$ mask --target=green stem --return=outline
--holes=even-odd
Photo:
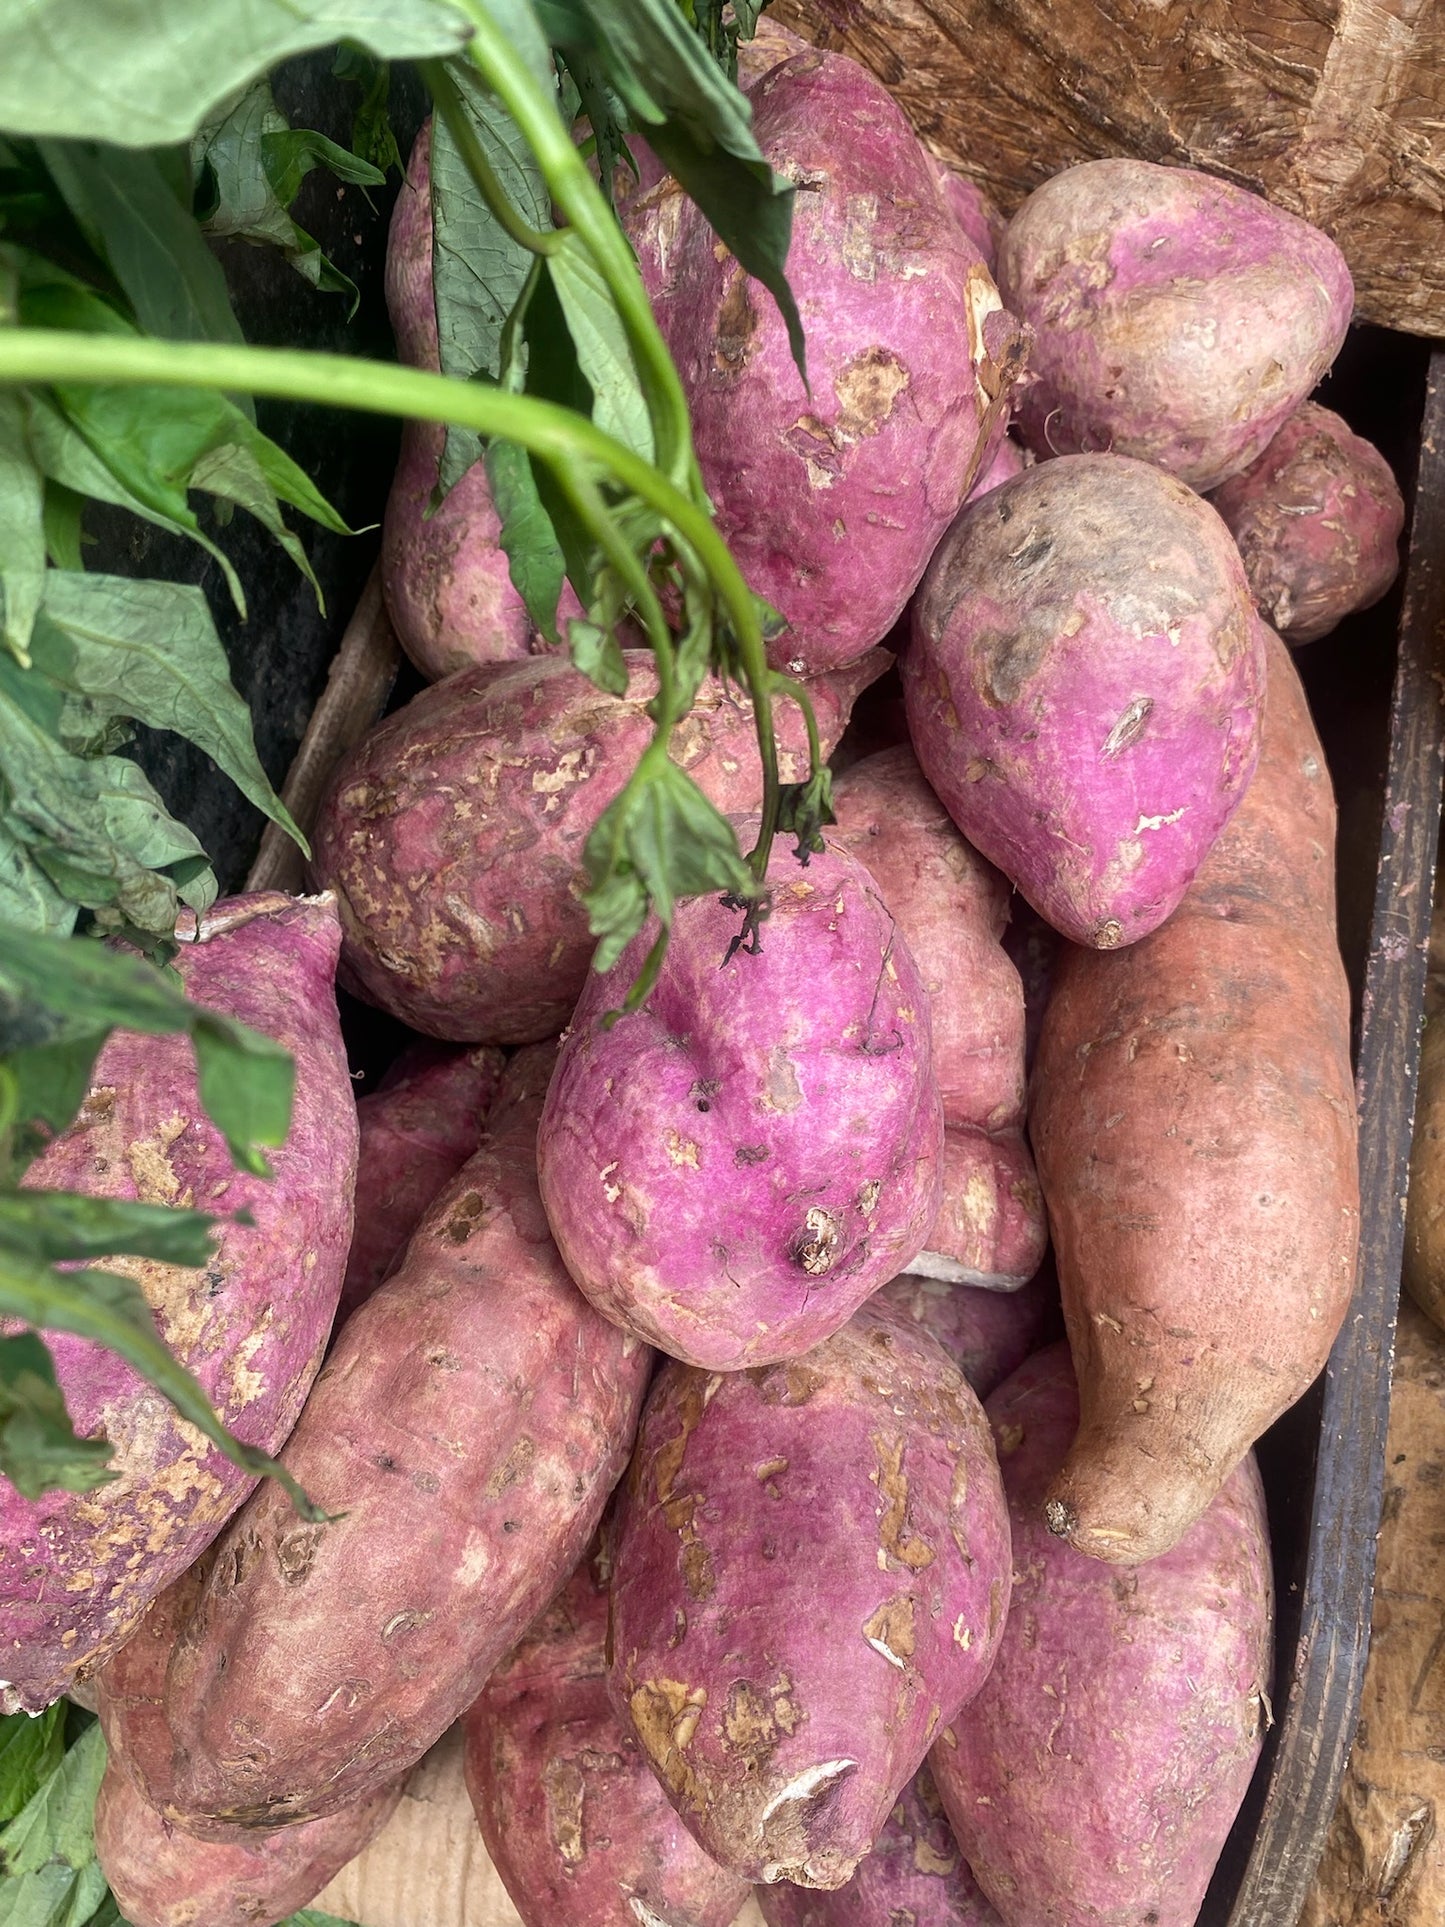
[[[791,699],[802,713],[808,738],[810,758],[810,774],[821,768],[824,760],[816,718],[812,703],[803,684],[775,671],[769,679],[775,693]]]
[[[574,468],[560,467],[553,470],[556,482],[568,498],[583,525],[632,594],[644,624],[656,660],[659,683],[657,722],[668,733],[679,719],[673,641],[655,591],[643,564],[621,535],[594,482]]]
[[[560,238],[555,231],[543,232],[531,227],[514,208],[504,186],[495,173],[467,115],[462,98],[444,63],[435,60],[417,63],[460,156],[489,209],[512,240],[535,256],[554,252]]]

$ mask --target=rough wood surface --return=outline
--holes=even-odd
[[[1445,7],[1433,0],[1028,0],[778,0],[776,17],[820,43],[859,57],[888,85],[929,145],[989,188],[1007,212],[1043,178],[1079,161],[1119,154],[1204,168],[1255,190],[1329,231],[1351,264],[1361,318],[1424,335],[1445,334]]]
[[[1441,1745],[1445,1682],[1440,1660],[1445,1641],[1445,1339],[1408,1301],[1400,1307],[1371,1645],[1358,1730],[1321,1864],[1299,1927],[1438,1927],[1445,1912],[1445,1766]]]

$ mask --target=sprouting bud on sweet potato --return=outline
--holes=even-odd
[[[1267,1723],[1272,1652],[1272,1578],[1263,1492],[1252,1455],[1244,1460],[1176,1548],[1122,1578],[1049,1535],[1040,1507],[1073,1436],[1079,1409],[1067,1347],[1061,1344],[1028,1360],[986,1403],[998,1447],[1013,1536],[1014,1585],[1010,1614],[992,1672],[980,1693],[936,1742],[929,1760],[962,1853],[1008,1927],[1193,1927],[1211,1875],[1249,1783]]]
[[[650,653],[626,650],[630,679],[626,698],[607,696],[567,662],[553,657],[472,669],[422,693],[369,734],[341,763],[321,807],[314,837],[315,868],[339,893],[344,933],[342,983],[427,1034],[466,1042],[522,1043],[555,1036],[569,1019],[586,979],[594,944],[582,898],[586,837],[632,773],[655,728],[645,709],[659,687]],[[757,809],[763,795],[752,708],[710,676],[672,740],[672,756],[725,812]],[[854,697],[890,660],[883,652],[810,686],[826,755],[841,734]],[[795,705],[775,707],[783,781],[801,781],[807,774],[806,733]]]
[[[1360,1215],[1355,1101],[1350,1054],[1350,997],[1335,930],[1335,811],[1327,765],[1287,647],[1262,626],[1269,676],[1259,768],[1244,800],[1169,924],[1114,956],[1071,949],[1060,962],[1035,1065],[1029,1126],[1045,1195],[1082,1400],[1080,1434],[1050,1489],[1051,1522],[1078,1550],[1130,1566],[1165,1554],[1199,1517],[1256,1439],[1318,1376],[1353,1290]]]
[[[357,1104],[360,1143],[357,1172],[355,1226],[339,1311],[346,1317],[393,1271],[426,1207],[477,1147],[503,1067],[502,1052],[488,1046],[463,1051],[426,1042],[408,1047],[385,1074],[375,1091]]]
[[[334,902],[268,893],[222,901],[203,916],[199,941],[183,942],[175,964],[190,999],[254,1026],[292,1052],[297,1068],[290,1137],[269,1155],[274,1177],[251,1177],[234,1168],[224,1139],[200,1107],[191,1041],[183,1036],[113,1032],[94,1065],[88,1095],[74,1124],[29,1167],[25,1185],[149,1203],[193,1206],[218,1216],[216,1255],[201,1272],[127,1255],[106,1258],[105,1269],[131,1278],[147,1296],[161,1337],[201,1384],[225,1424],[246,1442],[274,1455],[295,1423],[321,1359],[336,1309],[351,1231],[358,1126],[333,989],[339,934]],[[84,1494],[53,1492],[31,1502],[0,1480],[0,1705],[37,1711],[91,1673],[124,1641],[151,1600],[199,1556],[256,1483],[191,1426],[117,1354],[72,1333],[46,1337],[77,1434],[109,1438],[116,1480]]]
[[[1042,1200],[1023,1133],[1025,1097],[1023,988],[1001,940],[1008,918],[1009,888],[1003,877],[965,841],[923,776],[911,748],[903,746],[872,755],[846,769],[835,785],[836,837],[869,869],[922,974],[931,1013],[934,1071],[943,1104],[945,1131],[941,1208],[915,1269],[957,1283],[1013,1288],[1031,1276],[1043,1256],[1047,1235]]]
[[[622,213],[688,396],[699,462],[724,536],[753,588],[781,612],[791,627],[769,647],[775,664],[805,675],[850,662],[883,639],[903,609],[936,544],[1006,426],[1006,398],[1021,360],[1022,340],[977,249],[953,216],[934,165],[885,88],[855,61],[810,49],[769,68],[750,88],[755,136],[770,166],[802,186],[795,199],[788,272],[805,330],[811,396],[793,360],[782,315],[690,203],[659,187]]]
[[[262,1827],[312,1820],[354,1804],[407,1770],[473,1700],[488,1675],[580,1558],[629,1453],[651,1362],[646,1349],[596,1316],[574,1288],[551,1241],[536,1189],[534,1145],[540,1094],[512,1103],[505,1075],[494,1112],[499,1124],[423,1217],[401,1267],[346,1323],[285,1455],[289,1468],[337,1519],[311,1527],[264,1491],[234,1522],[170,1666],[164,1711],[177,1744],[168,1819]]]
[[[1294,647],[1329,634],[1346,615],[1379,602],[1397,575],[1405,504],[1391,468],[1373,444],[1354,434],[1339,415],[1308,401],[1290,416],[1262,453],[1247,468],[1224,483],[1210,498],[1236,539],[1260,614]]]
[[[466,1719],[466,1781],[486,1847],[526,1927],[730,1927],[748,1895],[747,1882],[706,1856],[674,1812],[630,1730],[610,1705],[607,1682],[608,1601],[603,1556],[583,1559],[570,1581],[490,1679]]]
[[[1009,1604],[1010,1543],[999,1475],[982,1410],[956,1366],[926,1331],[873,1303],[806,1357],[747,1372],[712,1374],[670,1361],[655,1380],[614,1524],[611,1689],[679,1813],[711,1856],[752,1880],[839,1888],[873,1845],[933,1739],[987,1678]]]
[[[1221,519],[1199,496],[1157,468],[1111,455],[1078,455],[1034,466],[965,509],[940,545],[914,605],[912,642],[901,663],[910,727],[919,764],[962,832],[1057,930],[1077,944],[1109,949],[1134,942],[1167,919],[1244,792],[1256,760],[1265,662],[1239,553]]]
[[[918,1252],[937,1214],[942,1121],[932,1062],[927,994],[906,943],[863,865],[832,841],[804,867],[779,842],[769,869],[772,904],[757,951],[728,952],[741,933],[740,914],[711,895],[679,904],[658,981],[640,1012],[607,1026],[657,933],[647,926],[609,973],[590,977],[560,1051],[539,1137],[539,1178],[549,1221],[572,1276],[600,1312],[677,1358],[725,1372],[797,1356],[829,1335]]]
[[[1038,456],[1107,451],[1152,462],[1199,490],[1211,490],[1254,459],[1325,374],[1343,342],[1353,309],[1353,286],[1344,256],[1324,232],[1241,187],[1193,169],[1111,157],[1065,169],[1035,189],[1006,225],[998,256],[998,284],[1007,306],[1031,328],[1030,379],[1017,398],[1016,413],[1023,438]]]
[[[957,1364],[981,1400],[1061,1328],[1058,1282],[1049,1262],[1026,1285],[1009,1293],[943,1282],[911,1273],[902,1274],[882,1289],[873,1302],[886,1306],[931,1334]]]

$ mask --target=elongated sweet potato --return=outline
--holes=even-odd
[[[1080,1435],[1050,1490],[1051,1523],[1082,1551],[1126,1565],[1156,1558],[1178,1542],[1266,1427],[1303,1393],[1323,1365],[1352,1293],[1358,1232],[1358,1176],[1348,993],[1334,921],[1334,807],[1328,773],[1298,676],[1283,643],[1267,631],[1269,679],[1259,770],[1241,806],[1170,922],[1142,943],[1112,956],[1075,951],[1063,958],[1043,1024],[1029,1122],[1045,1195],[1082,1399]]]
[[[526,1927],[649,1927],[730,1927],[747,1896],[748,1883],[705,1855],[671,1807],[628,1726],[617,1717],[607,1693],[607,1555],[596,1548],[492,1677],[466,1718],[466,1781],[486,1846]]]
[[[875,1301],[928,1331],[959,1366],[972,1389],[982,1400],[1061,1327],[1058,1286],[1051,1262],[1046,1264],[1025,1286],[1008,1293],[949,1283],[909,1273],[900,1275],[875,1295]]]
[[[992,1672],[981,1691],[935,1745],[929,1760],[962,1853],[1008,1927],[1191,1927],[1258,1758],[1270,1687],[1273,1584],[1263,1494],[1253,1458],[1248,1456],[1174,1549],[1122,1578],[1049,1535],[1039,1508],[1073,1436],[1079,1409],[1067,1347],[1058,1345],[1028,1361],[988,1399],[1010,1512],[1015,1579],[1010,1615]]]
[[[360,1141],[357,1175],[355,1226],[339,1312],[348,1316],[394,1269],[427,1205],[478,1147],[487,1111],[504,1065],[501,1052],[487,1046],[467,1051],[422,1042],[404,1051],[371,1094],[361,1099],[357,1107]]]
[[[901,662],[910,729],[920,765],[961,831],[1056,929],[1076,943],[1108,949],[1136,941],[1167,919],[1244,792],[1256,760],[1265,665],[1242,563],[1230,534],[1209,504],[1159,469],[1111,455],[1081,455],[1038,464],[966,507],[938,548],[913,608],[912,641]]]
[[[539,1179],[549,1221],[571,1275],[601,1313],[678,1358],[725,1372],[797,1356],[839,1328],[863,1300],[910,1262],[937,1216],[942,1119],[932,1067],[927,995],[905,942],[862,864],[832,841],[804,867],[777,844],[769,874],[773,903],[758,952],[727,953],[739,934],[739,915],[712,896],[679,905],[660,975],[642,1010],[610,1029],[606,1025],[657,933],[645,928],[610,973],[590,977],[560,1052],[539,1135]]]
[[[945,1129],[942,1204],[924,1251],[911,1261],[913,1269],[957,1283],[1012,1288],[1033,1275],[1047,1242],[1043,1205],[1023,1131],[1025,1100],[1023,987],[1000,941],[1008,918],[1009,886],[963,838],[925,779],[910,748],[903,746],[874,754],[846,770],[835,785],[836,836],[869,869],[919,968],[930,1003],[934,1072],[942,1099]]]
[[[678,1812],[713,1858],[754,1880],[835,1889],[870,1849],[932,1740],[987,1677],[1008,1607],[1011,1554],[1001,1487],[983,1412],[957,1367],[927,1333],[885,1306],[871,1304],[807,1357],[748,1372],[714,1375],[670,1361],[655,1380],[614,1524],[612,1599],[613,1704],[630,1722]]]
[[[1374,446],[1352,432],[1341,416],[1308,401],[1289,417],[1258,458],[1212,493],[1211,500],[1236,538],[1255,600],[1263,615],[1293,647],[1321,638],[1351,612],[1379,602],[1397,575],[1405,506],[1391,467]]]
[[[100,1053],[79,1118],[27,1172],[26,1185],[157,1204],[195,1205],[221,1217],[216,1255],[203,1272],[132,1257],[108,1258],[105,1267],[132,1278],[148,1297],[161,1336],[198,1379],[225,1422],[243,1440],[273,1454],[290,1432],[316,1373],[335,1313],[351,1230],[357,1125],[333,990],[339,935],[334,902],[270,894],[226,900],[204,915],[200,941],[183,942],[176,964],[189,997],[264,1031],[294,1053],[298,1074],[290,1136],[272,1156],[272,1180],[235,1171],[223,1139],[201,1109],[189,1040],[116,1031]],[[254,1485],[115,1354],[70,1333],[47,1336],[73,1423],[82,1437],[104,1433],[114,1446],[115,1481],[83,1495],[54,1492],[32,1502],[0,1483],[0,1705],[37,1711],[87,1676],[125,1639],[150,1601],[197,1557]],[[254,1223],[232,1221],[244,1209]]]
[[[567,661],[544,658],[471,670],[421,694],[379,726],[341,763],[321,808],[314,839],[316,872],[337,888],[345,933],[341,981],[428,1035],[468,1042],[521,1043],[556,1035],[568,1020],[586,979],[593,947],[584,906],[582,848],[597,819],[622,788],[654,731],[645,709],[658,688],[650,654],[628,651],[629,693],[624,700],[604,695]],[[761,804],[762,778],[750,706],[708,677],[692,712],[674,734],[673,754],[715,804],[727,811],[755,809]],[[882,654],[811,687],[826,753],[842,732],[854,694],[888,664]],[[800,780],[807,770],[806,736],[797,708],[784,702],[776,710],[784,781]]]
[[[1344,257],[1326,234],[1241,187],[1193,169],[1111,157],[1064,169],[1035,190],[1007,223],[998,254],[998,283],[1006,304],[1031,327],[1030,380],[1016,400],[1022,437],[1039,456],[1107,450],[1157,464],[1199,490],[1211,489],[1252,462],[1319,381],[1343,343],[1353,308],[1353,284]]]
[[[287,1464],[337,1520],[310,1527],[266,1490],[235,1520],[169,1669],[165,1711],[177,1748],[168,1819],[265,1827],[317,1818],[354,1804],[407,1770],[475,1697],[486,1677],[579,1559],[628,1456],[650,1363],[647,1350],[597,1317],[575,1290],[550,1239],[536,1189],[534,1144],[540,1093],[512,1103],[504,1077],[491,1134],[424,1216],[400,1269],[352,1316],[338,1338],[287,1452]]]

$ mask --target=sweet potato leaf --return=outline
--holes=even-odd
[[[104,1437],[82,1439],[74,1432],[46,1345],[35,1333],[27,1332],[0,1339],[0,1473],[29,1501],[51,1490],[85,1492],[118,1476],[108,1468],[112,1447]]]
[[[622,322],[602,275],[575,231],[561,234],[558,246],[547,256],[546,267],[555,288],[580,367],[592,392],[592,415],[597,425],[651,462],[655,449],[647,404],[631,356]]]
[[[0,390],[0,641],[21,664],[28,663],[31,628],[39,604],[46,559],[46,543],[43,509],[43,479],[26,440],[23,399],[15,389]]]
[[[29,1189],[0,1194],[0,1248],[37,1257],[46,1263],[76,1262],[120,1254],[148,1257],[163,1263],[194,1268],[208,1265],[214,1250],[213,1228],[217,1220],[193,1210],[64,1192]]]
[[[510,578],[538,631],[550,641],[557,641],[556,616],[566,568],[552,521],[542,502],[529,453],[517,444],[493,438],[486,446],[485,456],[488,478],[500,523],[500,543],[508,558]],[[545,265],[537,258],[506,324],[499,344],[499,385],[509,393],[525,393],[526,377],[525,314]]]
[[[344,43],[338,50],[332,69],[333,76],[356,86],[362,93],[352,120],[351,145],[355,154],[386,173],[404,166],[390,118],[390,68],[387,62],[378,60],[364,49],[351,43]]]
[[[0,1718],[0,1827],[8,1823],[26,1806],[42,1784],[58,1766],[64,1751],[64,1705],[58,1702],[37,1717],[19,1713]]]
[[[44,1779],[21,1811],[0,1830],[0,1922],[86,1920],[100,1901],[106,1886],[95,1860],[93,1817],[95,1800],[106,1763],[106,1747],[98,1723],[89,1726]],[[24,1893],[25,1882],[33,1880],[57,1909],[69,1907],[70,1911],[34,1912],[38,1892]],[[91,1895],[88,1913],[75,1909],[87,1890]]]
[[[78,908],[57,890],[23,844],[14,837],[4,821],[0,818],[0,921],[58,936],[68,935],[77,920]]]

